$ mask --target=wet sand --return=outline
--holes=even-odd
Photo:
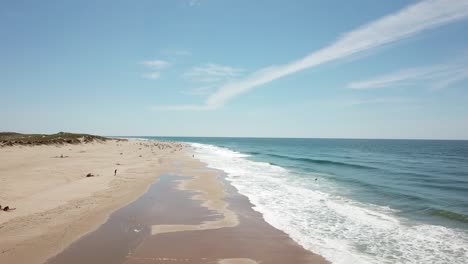
[[[292,240],[287,234],[274,228],[264,221],[261,215],[252,209],[252,205],[247,198],[239,194],[228,182],[224,181],[221,172],[205,168],[203,164],[195,160],[183,160],[173,174],[161,176],[142,197],[125,207],[113,213],[101,227],[78,240],[65,250],[49,260],[47,264],[106,263],[141,264],[146,263],[191,263],[249,264],[256,263],[268,264],[301,263],[327,263],[323,258],[304,249]]]

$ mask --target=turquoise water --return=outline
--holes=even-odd
[[[255,138],[150,138],[191,142],[197,158],[205,162],[211,167],[226,171],[228,180],[242,193],[247,196],[270,224],[286,232],[301,245],[326,257],[334,263],[467,263],[468,253],[468,141],[389,140],[327,139],[277,139]]]

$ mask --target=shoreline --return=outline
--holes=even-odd
[[[151,226],[147,231],[149,237],[174,236],[183,241],[187,239],[187,235],[195,233],[204,234],[228,230],[236,230],[249,220],[242,216],[249,215],[253,219],[257,219],[256,227],[262,227],[275,237],[275,241],[282,241],[286,245],[293,245],[291,250],[311,260],[302,263],[329,263],[323,258],[308,251],[294,241],[285,233],[273,227],[264,220],[261,214],[252,209],[252,204],[221,176],[223,172],[208,168],[206,164],[191,157],[191,153],[181,148],[182,143],[160,143],[178,145],[172,149],[153,149],[143,154],[144,149],[149,150],[150,145],[159,141],[141,141],[131,138],[128,143],[116,142],[111,144],[125,144],[133,160],[137,162],[147,155],[151,158],[146,162],[142,163],[123,172],[125,177],[121,175],[120,169],[116,179],[106,175],[95,177],[110,177],[106,183],[111,187],[105,190],[101,190],[81,199],[71,199],[66,203],[55,208],[28,215],[14,217],[16,224],[0,218],[0,225],[8,228],[0,228],[0,260],[9,263],[42,263],[56,259],[93,234],[98,233],[107,223],[113,219],[113,215],[137,202],[149,192],[155,185],[159,184],[160,176],[170,173],[179,177],[176,192],[188,193],[195,192],[189,199],[199,205],[192,207],[193,212],[198,212],[201,220],[190,223],[177,220]],[[232,263],[260,263],[253,259],[240,255],[232,258],[218,258],[218,262],[223,264]],[[256,238],[249,235],[248,242],[258,248],[262,246],[261,239],[262,234],[258,233]],[[17,233],[25,232],[28,227],[34,230],[26,239]],[[173,210],[167,215],[178,215],[178,212],[174,212],[170,201],[166,201],[167,210]],[[214,235],[215,245],[224,240],[223,235]],[[239,228],[238,240],[248,235]],[[188,206],[193,203],[184,200],[180,205]],[[229,237],[236,237],[233,232],[226,231]],[[66,262],[52,262],[55,263],[72,263],[69,257]],[[238,207],[238,200],[243,200],[242,205]],[[13,250],[7,250],[14,243]],[[189,180],[179,176],[189,176]],[[242,246],[232,246],[240,250]],[[268,244],[268,240],[263,240],[264,244]],[[41,148],[53,148],[49,146]],[[132,163],[127,160],[126,164]]]

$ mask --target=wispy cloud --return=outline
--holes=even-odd
[[[384,97],[380,98],[362,99],[360,99],[352,100],[348,101],[343,105],[348,106],[358,106],[374,104],[380,104],[378,105],[387,104],[402,104],[413,103],[417,102],[414,99],[398,97]]]
[[[170,65],[170,63],[166,61],[162,60],[151,60],[147,61],[143,61],[142,64],[154,70],[160,70],[165,68]]]
[[[146,78],[156,80],[154,79],[159,79],[162,70],[170,66],[170,64],[168,61],[162,60],[149,60],[141,62],[141,64],[147,67],[151,72],[143,75]]]
[[[200,5],[200,0],[189,0],[188,5],[191,6],[191,7]]]
[[[194,95],[198,96],[203,95],[205,96],[213,92],[217,87],[224,82],[231,81],[243,75],[245,71],[244,69],[223,65],[211,63],[207,63],[205,64],[196,66],[191,68],[183,74],[183,77],[187,79],[192,83],[198,85],[196,88],[192,88],[182,91],[183,94],[190,95]]]
[[[191,80],[199,82],[205,82],[209,83],[228,80],[234,78],[238,77],[245,71],[244,69],[223,65],[211,63],[208,63],[203,65],[197,66],[192,68],[184,74],[184,77],[188,78]]]
[[[357,89],[362,89],[381,88],[396,85],[404,86],[406,85],[410,85],[412,81],[424,79],[428,77],[432,73],[436,71],[438,67],[430,67],[428,68],[416,68],[406,69],[386,75],[375,78],[368,80],[363,81],[353,82],[347,85],[348,88]]]
[[[465,67],[465,68],[455,71],[448,75],[444,78],[437,81],[432,87],[435,89],[442,89],[450,86],[463,80],[464,80],[468,79],[468,67]]]
[[[214,106],[206,105],[192,105],[188,104],[186,105],[179,105],[159,106],[154,106],[150,107],[150,110],[155,111],[198,111],[211,110],[215,108]]]
[[[455,63],[453,64],[444,64],[411,68],[405,69],[379,76],[366,80],[348,83],[347,87],[353,89],[371,89],[395,87],[407,87],[419,84],[424,84],[434,89],[440,89],[448,87],[453,84],[468,78],[468,65],[461,63],[462,64]]]
[[[154,80],[159,79],[161,74],[159,73],[161,72],[153,72],[151,73],[143,74],[143,78],[144,77],[148,79]]]
[[[259,70],[243,80],[228,83],[220,87],[217,91],[207,98],[202,108],[212,109],[222,106],[229,100],[252,89],[288,75],[329,62],[344,58],[367,50],[375,48],[407,38],[427,30],[456,21],[466,18],[468,15],[468,0],[428,0],[418,2],[403,9],[395,13],[385,16],[375,21],[371,22],[343,35],[334,42],[329,45],[295,61],[281,65],[267,67]]]
[[[161,52],[164,56],[177,57],[183,57],[192,55],[190,51],[185,49],[178,49],[172,48],[168,48],[161,51]]]

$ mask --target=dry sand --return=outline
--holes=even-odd
[[[110,213],[134,200],[144,193],[157,176],[167,171],[173,170],[175,165],[174,160],[178,160],[181,155],[181,145],[177,143],[165,143],[155,146],[154,142],[134,140],[124,141],[111,140],[104,143],[92,143],[75,145],[24,146],[0,147],[0,205],[18,208],[10,212],[0,211],[0,263],[25,263],[30,264],[41,263],[61,251],[84,234],[95,229],[106,221]],[[86,177],[87,173],[92,173],[95,177]],[[117,176],[113,175],[117,168]]]

